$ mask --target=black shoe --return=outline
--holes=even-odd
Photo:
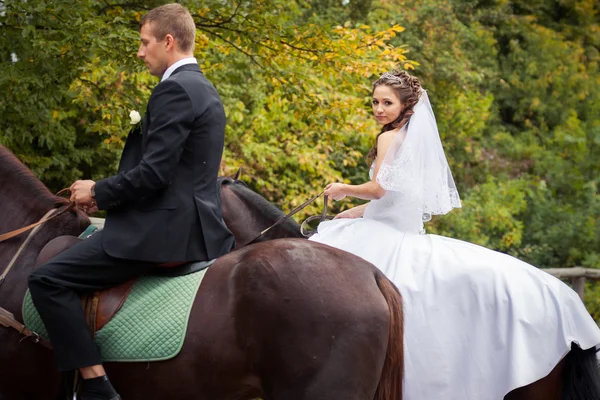
[[[80,396],[78,396],[78,400],[121,400],[121,398],[115,390],[106,375],[98,378],[84,379],[81,382]]]

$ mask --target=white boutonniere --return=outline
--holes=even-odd
[[[130,133],[133,134],[142,134],[142,118],[139,112],[135,110],[131,110],[129,115],[130,119],[130,125],[132,125],[132,127]]]
[[[141,116],[138,111],[132,110],[129,115],[131,120],[130,123],[131,125],[135,125],[139,123],[141,120]]]

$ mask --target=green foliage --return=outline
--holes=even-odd
[[[474,186],[462,200],[463,208],[440,218],[432,228],[432,232],[448,236],[456,236],[470,242],[509,253],[514,253],[522,246],[523,223],[516,217],[525,210],[527,205],[525,192],[527,188],[525,182],[521,180],[512,180],[500,182],[491,177],[483,184]]]
[[[587,309],[596,322],[600,321],[600,283],[596,282],[590,282],[589,279],[586,283],[585,294],[585,305]]]
[[[208,77],[214,82],[224,101],[229,118],[224,174],[243,166],[252,184],[272,200],[294,205],[332,179],[342,177],[326,155],[332,152],[351,155],[348,160],[341,160],[341,165],[355,165],[360,153],[351,148],[357,132],[370,132],[373,126],[365,110],[355,113],[347,111],[364,107],[367,79],[381,69],[409,63],[402,48],[396,49],[387,43],[403,28],[394,26],[375,31],[367,25],[335,25],[293,2],[262,0],[242,3],[206,2],[187,2],[198,26],[196,55]],[[107,6],[104,2],[90,1],[78,3],[76,12],[66,13],[66,7],[42,2],[5,1],[5,14],[0,20],[4,27],[11,27],[2,38],[0,52],[17,55],[17,63],[6,57],[1,60],[10,72],[0,84],[6,97],[0,97],[0,111],[12,117],[4,120],[0,140],[15,152],[52,188],[56,189],[81,176],[99,177],[111,173],[128,127],[129,110],[143,111],[146,99],[156,80],[143,71],[143,65],[135,60],[138,21],[142,10],[135,4]],[[13,39],[21,33],[29,39],[16,46]],[[12,92],[18,92],[21,96],[11,100]],[[354,14],[353,7],[348,7],[348,15]]]
[[[242,166],[247,183],[286,210],[317,194],[330,181],[365,182],[368,170],[364,157],[379,130],[370,117],[370,82],[382,72],[394,68],[408,69],[420,77],[431,98],[447,155],[463,199],[463,208],[431,222],[427,230],[463,239],[511,254],[540,267],[600,266],[600,199],[598,193],[600,170],[600,31],[598,3],[592,0],[374,0],[248,1],[186,1],[198,26],[195,55],[223,98],[228,117],[223,173],[230,174]],[[26,162],[54,191],[81,177],[98,178],[113,173],[129,124],[129,110],[144,111],[148,95],[157,81],[135,57],[140,15],[162,2],[108,4],[102,1],[0,1],[0,114],[0,140]],[[333,205],[336,212],[360,202],[346,200]],[[317,212],[320,204],[309,207],[298,219]]]
[[[16,1],[4,1],[0,39],[0,59],[3,73],[0,77],[0,111],[2,118],[0,129],[0,141],[11,149],[25,162],[55,191],[81,176],[100,177],[114,171],[117,152],[106,145],[115,140],[116,133],[122,131],[126,133],[129,109],[139,108],[142,103],[144,80],[134,74],[142,68],[134,63],[137,35],[131,24],[126,22],[121,14],[104,8],[104,2],[82,1],[74,8],[72,2]]]
[[[409,1],[391,2],[382,0],[374,6],[370,23],[377,26],[394,21],[407,29],[400,37],[410,51],[407,55],[419,64],[415,71],[430,91],[445,149],[463,199],[463,209],[429,223],[429,231],[457,237],[515,255],[539,267],[563,267],[577,265],[600,267],[600,210],[598,206],[598,140],[600,109],[599,41],[598,6],[592,1],[524,1],[425,0],[417,4]]]

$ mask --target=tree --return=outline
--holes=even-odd
[[[395,68],[409,69],[421,79],[430,94],[444,146],[463,200],[463,208],[428,223],[427,231],[461,238],[514,255],[540,267],[599,266],[600,254],[600,199],[599,195],[600,103],[598,3],[592,0],[429,0],[299,1],[265,0],[230,2],[211,0],[186,2],[198,26],[195,56],[222,96],[228,116],[223,174],[231,174],[242,165],[246,183],[286,210],[315,195],[329,181],[365,182],[369,167],[363,159],[379,130],[370,117],[370,83],[382,72]],[[129,126],[129,110],[144,111],[147,97],[156,81],[135,58],[138,23],[143,13],[161,2],[135,4],[85,0],[78,3],[12,0],[1,2],[0,61],[4,73],[0,77],[0,141],[12,149],[55,191],[80,177],[102,177],[111,173]],[[334,213],[360,202],[347,200],[333,204]],[[317,212],[320,204],[309,207],[298,219]]]
[[[388,41],[403,29],[397,25],[376,31],[365,25],[347,24],[343,26],[327,23],[318,15],[308,15],[299,3],[277,0],[186,2],[198,26],[196,54],[204,71],[221,93],[228,114],[227,141],[223,172],[228,173],[243,165],[249,181],[270,199],[293,205],[300,202],[331,179],[340,178],[336,165],[327,159],[327,152],[348,152],[352,157],[339,163],[352,166],[359,156],[346,146],[355,142],[354,134],[370,123],[365,117],[366,79],[382,69],[408,63],[404,49],[391,46]],[[0,19],[3,27],[0,43],[1,65],[7,72],[0,80],[0,110],[5,116],[0,134],[0,140],[32,168],[54,191],[83,176],[97,178],[114,172],[116,159],[128,129],[129,110],[144,110],[147,97],[156,80],[143,71],[143,65],[135,60],[138,22],[143,12],[159,3],[110,5],[102,1],[88,0],[72,6],[70,2],[4,1],[5,13]],[[8,54],[15,54],[17,61],[11,59]]]

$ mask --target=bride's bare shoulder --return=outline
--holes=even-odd
[[[398,130],[394,129],[395,130],[391,130],[381,133],[378,138],[378,142],[389,143],[396,138],[397,135],[400,134]]]

